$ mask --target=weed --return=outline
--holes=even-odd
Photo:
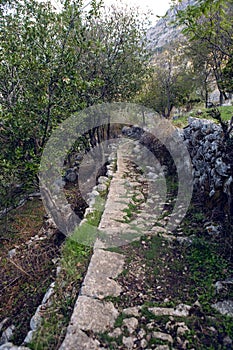
[[[119,328],[122,327],[124,319],[128,318],[129,316],[124,313],[121,313],[117,318],[115,321],[114,327],[116,328],[119,327]]]

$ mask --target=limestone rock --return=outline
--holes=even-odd
[[[14,330],[15,330],[15,326],[13,325],[9,326],[5,331],[3,331],[0,341],[0,345],[1,345],[8,342],[12,339]]]
[[[153,332],[153,338],[158,339],[164,341],[166,341],[172,344],[173,343],[173,339],[170,334],[159,332]]]
[[[191,306],[183,304],[179,304],[176,308],[171,308],[157,307],[149,308],[148,310],[151,312],[156,316],[161,316],[166,315],[171,316],[186,317],[189,315],[189,311],[191,308]]]
[[[108,183],[109,180],[108,177],[102,176],[101,175],[98,179],[98,183],[100,184],[104,184]]]
[[[6,343],[0,346],[0,350],[30,350],[29,348],[22,346],[15,346],[11,343],[7,342],[9,343]]]
[[[137,318],[133,317],[131,318],[127,318],[123,320],[123,326],[126,326],[130,334],[131,334],[135,331],[138,326],[138,322]]]
[[[103,332],[114,326],[114,323],[119,314],[118,310],[114,306],[112,302],[102,302],[96,299],[91,298],[84,296],[80,296],[75,306],[73,314],[71,318],[70,326],[68,328],[72,329],[74,325],[80,329],[84,331]]]
[[[131,337],[126,337],[124,335],[122,341],[124,345],[125,345],[127,349],[133,349],[134,343],[134,339]]]
[[[212,305],[212,307],[216,309],[218,311],[223,315],[227,315],[233,317],[233,301],[231,300],[225,300],[221,302],[217,302],[217,303]]]
[[[85,278],[81,291],[81,295],[84,295],[101,299],[110,295],[113,296],[118,296],[121,291],[121,287],[114,279],[122,272],[124,263],[124,258],[122,254],[107,251],[100,249],[95,249],[95,251],[90,262],[88,271]]]
[[[68,328],[67,334],[65,339],[59,349],[60,350],[99,350],[103,349],[100,346],[99,342],[96,340],[94,340],[87,336],[84,332],[79,329],[74,329]]]
[[[97,185],[96,190],[99,192],[105,192],[107,189],[106,183],[105,185],[104,183],[102,184]]]

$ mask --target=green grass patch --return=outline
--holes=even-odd
[[[211,120],[217,123],[218,123],[215,119],[211,118],[208,113],[211,109],[201,108],[198,109],[202,111],[202,114],[198,114],[197,110],[194,110],[188,114],[177,119],[172,121],[173,125],[177,127],[182,128],[186,127],[188,124],[188,117],[190,116],[201,119],[206,119]],[[223,121],[229,121],[233,115],[233,106],[220,106],[222,107],[217,107],[219,110],[221,114],[221,117]]]
[[[188,265],[190,273],[191,280],[193,281],[193,285],[191,288],[190,293],[193,294],[194,299],[198,298],[202,306],[206,312],[211,312],[211,303],[216,302],[217,295],[215,290],[214,283],[219,280],[223,280],[230,276],[233,271],[231,266],[229,262],[224,257],[219,254],[217,244],[212,243],[202,239],[197,239],[193,241],[193,243],[186,251],[186,261]],[[229,295],[228,297],[233,297],[233,295]]]

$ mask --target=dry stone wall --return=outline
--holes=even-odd
[[[231,217],[232,205],[232,188],[233,184],[232,173],[232,165],[226,142],[224,139],[223,131],[221,126],[211,121],[202,119],[192,118],[190,116],[188,126],[183,131],[183,135],[184,141],[190,153],[192,161],[193,167],[194,190],[202,203],[208,209],[212,210],[212,220],[223,220],[226,215]]]
[[[233,216],[233,176],[233,141],[230,147],[224,139],[224,134],[221,126],[209,120],[189,117],[188,126],[183,129],[176,130],[175,133],[183,138],[185,144],[190,154],[193,167],[193,180],[194,196],[199,202],[212,221],[224,221],[227,217],[230,222]],[[140,143],[145,146],[153,152],[161,165],[166,165],[168,175],[174,174],[175,170],[172,158],[165,146],[160,143],[156,137],[147,132],[140,131],[136,125],[131,127],[124,127],[122,131],[123,135],[139,140]]]

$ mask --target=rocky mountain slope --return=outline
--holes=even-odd
[[[169,46],[176,41],[186,40],[185,39],[181,32],[182,28],[174,23],[172,23],[175,19],[176,14],[177,10],[181,10],[185,9],[189,5],[194,5],[196,2],[196,0],[185,0],[175,6],[170,8],[165,16],[159,19],[157,23],[147,31],[147,37],[149,40],[149,48],[155,52],[159,52],[165,47]]]

